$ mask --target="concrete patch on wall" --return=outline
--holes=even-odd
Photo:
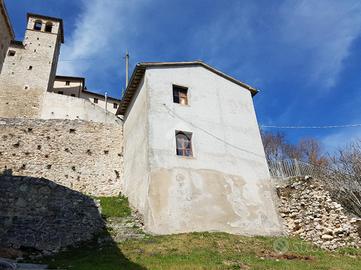
[[[14,175],[38,177],[43,177],[77,191],[97,196],[108,196],[120,194],[123,174],[122,126],[117,124],[106,124],[75,120],[40,120],[0,118],[0,170],[11,169]]]
[[[265,187],[256,183],[247,182],[239,176],[229,175],[216,171],[211,170],[177,168],[173,169],[161,169],[151,172],[148,199],[149,203],[145,219],[146,229],[151,232],[159,234],[178,233],[198,231],[221,231],[238,234],[253,235],[272,235],[281,234],[282,230],[271,196],[271,187]]]

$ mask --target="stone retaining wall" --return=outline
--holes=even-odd
[[[280,199],[279,210],[287,233],[290,235],[298,236],[305,240],[310,241],[323,248],[331,250],[341,247],[351,246],[352,247],[361,247],[361,221],[355,218],[348,216],[340,204],[336,202],[332,201],[330,194],[325,189],[321,183],[312,179],[294,179],[282,185],[277,187],[277,192]]]
[[[0,203],[0,248],[7,248],[19,250],[29,250],[40,251],[46,254],[46,252],[55,252],[65,247],[74,245],[84,241],[89,240],[104,229],[104,222],[98,210],[97,203],[91,198],[81,193],[56,184],[54,182],[44,179],[6,175],[7,171],[5,174],[0,176],[0,188],[1,192]]]
[[[96,196],[109,196],[118,195],[121,190],[121,181],[123,174],[122,126],[118,124],[107,124],[76,120],[41,120],[0,118],[0,170],[12,170],[13,175],[39,177],[43,177],[74,190]]]

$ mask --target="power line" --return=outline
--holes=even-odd
[[[261,128],[265,128],[282,129],[329,129],[342,128],[346,128],[361,127],[361,124],[346,124],[342,125],[334,125],[316,126],[286,126],[268,125],[260,125]]]
[[[259,154],[237,146],[232,144],[217,136],[210,132],[205,129],[201,128],[202,127],[197,126],[191,122],[186,120],[177,114],[165,104],[162,105],[167,109],[169,115],[189,124],[195,128],[200,130],[212,137],[231,147],[243,152],[254,155],[263,159],[266,157],[264,156]]]

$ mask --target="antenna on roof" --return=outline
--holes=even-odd
[[[129,81],[129,53],[127,48],[125,57],[126,73],[126,88],[127,88]]]

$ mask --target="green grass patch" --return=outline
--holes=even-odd
[[[131,215],[131,211],[127,197],[121,196],[117,196],[119,197],[97,197],[96,199],[100,200],[100,202],[102,210],[102,215],[104,218],[115,217],[127,217]]]
[[[110,244],[100,248],[96,243],[88,244],[80,248],[67,251],[46,259],[45,263],[49,263],[50,267],[66,269],[91,270],[152,269],[156,270],[175,269],[250,269],[263,270],[267,269],[298,270],[348,270],[361,269],[361,251],[356,249],[347,249],[337,252],[327,252],[297,238],[271,237],[247,237],[231,235],[223,233],[193,233],[165,236],[150,236],[141,240],[132,240],[118,244]]]

